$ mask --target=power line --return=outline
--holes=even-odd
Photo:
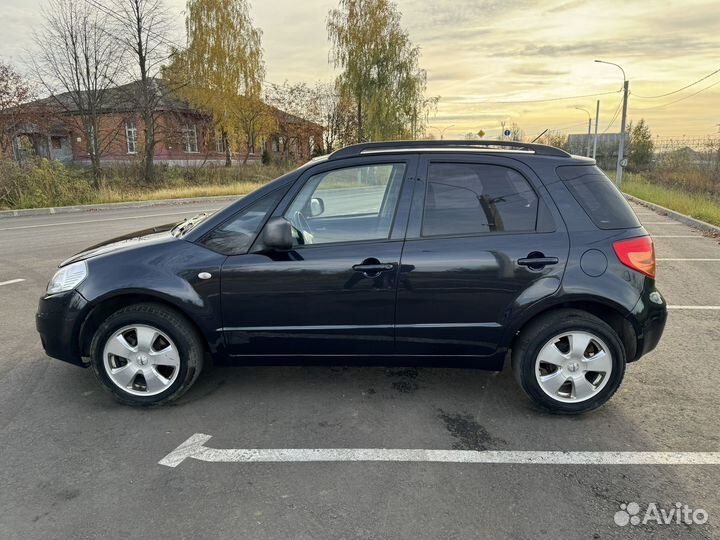
[[[699,83],[703,81],[720,72],[720,68],[707,75],[679,89],[666,93],[653,96],[644,96],[632,93],[633,96],[642,99],[653,99],[665,97],[671,95],[678,93]]]
[[[611,128],[618,116],[623,103],[623,100],[621,99],[609,123],[603,131],[602,133],[604,134]]]
[[[581,95],[559,97],[530,100],[497,101],[489,100],[485,100],[473,102],[471,103],[480,103],[503,104],[514,104],[537,103],[550,102],[584,98],[615,94],[623,91],[618,89],[618,91],[614,91]]]
[[[720,84],[720,80],[694,93],[664,104],[659,105],[650,107],[641,108],[636,109],[642,111],[649,110],[653,110],[663,108],[685,100],[693,97]]]

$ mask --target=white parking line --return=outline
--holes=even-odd
[[[176,467],[188,458],[206,462],[236,462],[240,463],[275,462],[425,462],[452,463],[555,465],[720,465],[720,452],[645,452],[543,451],[484,451],[462,450],[394,449],[346,449],[214,449],[203,446],[212,436],[203,434],[195,434],[162,459],[158,464],[170,467]]]
[[[704,238],[703,236],[699,235],[651,235],[652,238]]]
[[[656,261],[709,261],[720,262],[720,258],[656,258]]]
[[[720,306],[709,306],[711,305],[703,306],[694,306],[690,305],[682,306],[674,306],[668,305],[667,308],[669,309],[692,310],[720,310]]]
[[[673,225],[684,226],[686,225],[682,223],[669,221],[665,222],[656,222],[658,221],[653,222],[647,221],[649,222],[642,222],[642,225]]]
[[[118,217],[92,220],[87,220],[64,222],[32,225],[11,227],[5,228],[0,228],[0,231],[4,231],[39,228],[81,224],[88,223],[94,223],[115,221],[130,220],[144,218],[148,218],[172,216],[187,214],[197,214],[202,212],[195,210],[191,211],[180,211],[176,212],[147,215]]]
[[[14,279],[8,281],[0,282],[0,286],[3,286],[18,283],[25,281],[25,279]]]

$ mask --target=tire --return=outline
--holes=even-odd
[[[578,414],[594,410],[607,402],[617,390],[623,379],[626,363],[626,353],[620,338],[613,328],[600,319],[584,311],[571,309],[563,309],[546,314],[528,324],[519,334],[512,352],[512,365],[515,377],[524,392],[538,405],[549,412],[561,414]]]
[[[149,406],[166,404],[179,398],[192,386],[202,371],[204,350],[201,339],[192,324],[179,312],[159,304],[143,303],[125,307],[109,316],[99,327],[93,337],[90,347],[91,362],[95,374],[104,387],[121,403],[133,406]]]

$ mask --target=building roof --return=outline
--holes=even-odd
[[[120,113],[139,112],[141,99],[141,82],[140,80],[107,89],[101,113]],[[159,112],[165,111],[200,114],[207,114],[180,98],[177,94],[177,89],[169,88],[167,83],[161,79],[155,78],[150,81],[157,95],[155,110]],[[75,100],[70,92],[65,92],[28,103],[23,107],[30,108],[41,108],[49,113],[74,114],[80,113]],[[300,117],[271,106],[280,121],[289,124],[311,124],[323,130],[323,126]]]
[[[107,88],[103,102],[102,113],[120,113],[138,111],[141,93],[141,81],[137,80],[123,85]],[[173,92],[167,86],[161,79],[152,79],[150,83],[157,95],[157,103],[155,109],[159,111],[167,110],[188,112],[193,110],[188,103],[182,100]],[[52,112],[58,112],[74,114],[78,113],[77,100],[70,91],[46,97],[27,104],[26,107],[35,107],[44,108]]]

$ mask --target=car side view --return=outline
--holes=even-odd
[[[635,361],[658,345],[666,323],[667,305],[655,286],[655,254],[652,240],[618,190],[591,159],[574,156],[551,146],[501,141],[413,141],[358,144],[318,158],[212,214],[202,215],[175,225],[142,231],[95,246],[64,261],[38,304],[37,327],[48,356],[93,369],[103,386],[124,404],[155,405],[175,400],[190,388],[210,358],[263,364],[326,363],[416,364],[501,370],[509,360],[519,385],[534,402],[551,412],[582,413],[604,404],[620,386],[627,363]]]

